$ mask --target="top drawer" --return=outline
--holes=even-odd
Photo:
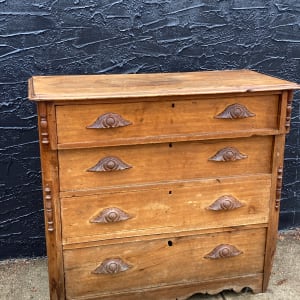
[[[274,130],[278,130],[278,118],[279,94],[269,95],[261,95],[253,94],[249,96],[241,96],[223,97],[216,99],[201,99],[194,97],[183,97],[173,101],[171,98],[164,101],[145,101],[131,103],[58,105],[56,109],[57,125],[58,148],[79,148],[89,146],[106,146],[151,143],[158,142],[203,139],[230,136],[234,133],[241,136],[252,134],[274,134]]]

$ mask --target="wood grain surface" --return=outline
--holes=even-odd
[[[198,182],[188,182],[184,184],[175,184],[169,188],[155,187],[150,189],[142,188],[136,190],[116,193],[108,192],[90,196],[61,198],[62,207],[61,211],[63,220],[62,229],[63,243],[76,243],[116,238],[193,230],[264,223],[268,223],[268,217],[271,179],[270,175],[259,175],[250,177],[226,178],[209,182],[205,180]],[[107,223],[90,223],[91,219],[110,207],[119,208],[130,216],[127,220]],[[222,195],[232,195],[244,205],[236,210],[211,211],[207,208]]]
[[[35,76],[30,79],[29,84],[29,98],[36,101],[47,100],[51,101],[56,100],[79,100],[94,99],[117,98],[125,98],[129,97],[134,98],[165,95],[163,96],[214,94],[265,91],[288,90],[300,88],[297,84],[265,75],[249,70],[229,70],[227,71],[182,72],[174,73],[138,74],[97,75],[49,76]]]
[[[58,161],[57,151],[51,150],[51,144],[54,139],[55,141],[55,132],[52,125],[55,121],[55,112],[51,103],[39,102],[38,107],[39,138],[41,142],[46,136],[47,143],[40,142],[40,147],[41,163],[43,187],[44,214],[45,224],[45,232],[47,249],[49,280],[49,288],[51,300],[60,300],[64,298],[65,289],[64,286],[64,276],[63,265],[61,223],[60,213],[59,192]]]
[[[211,279],[224,278],[261,273],[263,269],[265,242],[265,228],[259,229],[222,233],[156,240],[143,241],[134,243],[121,243],[113,245],[71,250],[64,250],[64,258],[67,298],[72,299],[85,295],[104,295],[112,292],[129,291],[133,289],[168,286],[169,283],[176,284],[199,282]],[[119,258],[131,266],[127,271],[114,274],[91,274],[107,258]],[[243,254],[235,257],[212,260],[203,257],[220,244],[232,244],[241,250]],[[175,271],[180,268],[180,272]]]
[[[152,139],[158,141],[162,138],[173,136],[174,139],[179,136],[194,135],[198,140],[202,134],[202,139],[207,137],[208,133],[230,133],[234,132],[247,133],[251,132],[258,134],[267,130],[279,130],[278,121],[279,95],[274,95],[256,96],[255,94],[251,96],[237,97],[232,97],[217,99],[204,99],[182,100],[168,99],[168,101],[107,104],[85,105],[58,105],[56,109],[58,142],[60,148],[71,148],[81,146],[99,145],[132,144],[142,141],[146,142]],[[100,117],[108,113],[116,113],[132,123],[124,127],[93,129],[87,127],[92,124]],[[215,117],[229,106],[235,103],[243,104],[250,110],[255,113],[255,116],[239,119],[220,119]]]
[[[87,300],[117,300],[151,300],[155,299],[174,300],[185,300],[202,290],[204,294],[214,295],[224,290],[229,286],[230,286],[232,290],[238,293],[242,292],[245,287],[250,288],[255,293],[260,293],[262,284],[262,274],[253,274],[234,277],[211,280],[199,282],[194,282],[163,286],[152,288],[132,290],[125,292],[115,292],[99,296],[88,295],[77,297],[74,299]]]
[[[197,142],[187,142],[168,144],[147,145],[71,150],[63,150],[59,151],[60,191],[74,190],[95,189],[107,186],[112,186],[130,184],[138,184],[157,181],[161,181],[185,179],[214,177],[243,174],[264,173],[270,173],[271,169],[271,157],[273,142],[273,137],[268,136],[231,140],[224,140]],[[120,171],[104,172],[88,172],[87,170],[95,165],[102,159],[108,156],[118,157],[132,168]],[[221,162],[209,161],[221,148],[233,146],[242,153],[249,156],[245,159],[229,162]]]

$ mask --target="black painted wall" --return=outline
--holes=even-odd
[[[0,89],[1,93],[0,110],[0,258],[45,255],[39,154],[37,136],[35,105],[27,100],[27,80],[31,75],[46,74],[137,73],[248,68],[293,81],[300,82],[300,4],[299,0],[221,0],[217,1],[207,0],[71,0],[0,0]],[[300,97],[297,93],[293,104],[292,129],[287,141],[285,165],[284,187],[282,200],[280,226],[284,228],[300,225],[300,135]]]

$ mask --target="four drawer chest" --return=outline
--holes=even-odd
[[[43,186],[50,293],[51,300],[73,299],[134,300],[173,300],[186,299],[196,293],[217,293],[225,289],[240,291],[247,286],[257,293],[267,289],[275,250],[282,181],[285,134],[289,131],[290,125],[293,90],[299,88],[296,84],[247,70],[198,72],[151,74],[49,76],[34,76],[29,81],[29,98],[37,102]]]

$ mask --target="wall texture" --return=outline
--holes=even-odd
[[[45,255],[43,218],[39,155],[37,136],[35,105],[27,100],[27,79],[32,75],[45,74],[134,73],[248,68],[286,79],[300,82],[300,5],[299,0],[186,0],[29,0],[0,0],[0,89],[1,93],[0,110],[0,258]],[[300,225],[300,106],[300,96],[296,94],[293,106],[292,129],[287,141],[285,164],[284,187],[282,200],[280,226],[284,228]]]

